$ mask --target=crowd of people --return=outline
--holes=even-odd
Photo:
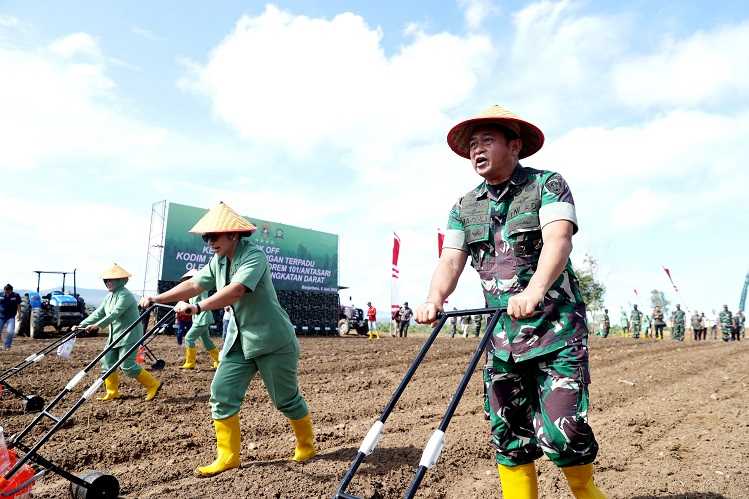
[[[692,330],[693,341],[704,341],[708,339],[708,329],[710,333],[710,339],[716,340],[720,337],[724,342],[733,341],[739,341],[746,336],[746,320],[744,312],[740,310],[735,313],[731,312],[726,304],[718,314],[713,310],[709,315],[697,310],[692,310],[688,326],[686,319],[686,313],[678,303],[667,324],[661,305],[653,307],[651,314],[644,313],[634,304],[628,316],[625,310],[621,309],[619,325],[623,334],[638,340],[642,336],[646,338],[663,339],[663,330],[670,325],[672,340],[683,341],[688,327]],[[597,336],[608,337],[611,331],[611,324],[608,309],[605,309]]]

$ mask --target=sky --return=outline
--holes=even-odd
[[[749,64],[749,5],[744,2],[672,1],[634,2],[458,0],[454,3],[334,1],[245,2],[125,2],[4,0],[0,5],[0,167],[3,213],[0,219],[0,280],[22,288],[35,286],[34,269],[79,269],[79,286],[101,287],[98,273],[114,260],[134,274],[130,288],[139,293],[143,283],[151,205],[162,200],[209,208],[221,200],[245,215],[339,234],[339,284],[349,286],[342,299],[360,305],[371,300],[383,312],[390,302],[390,260],[393,231],[401,237],[400,298],[416,305],[425,298],[436,259],[436,234],[457,199],[480,182],[467,160],[454,156],[444,140],[451,126],[493,104],[501,104],[541,127],[547,137],[543,150],[521,162],[526,166],[560,172],[571,186],[578,212],[579,232],[574,238],[573,263],[580,266],[588,253],[598,261],[598,277],[607,288],[606,304],[612,312],[636,302],[649,309],[649,290],[662,289],[672,302],[701,310],[736,307],[749,263],[749,196]],[[468,266],[449,304],[460,308],[484,303],[476,273]],[[662,266],[670,268],[680,293],[669,284]]]

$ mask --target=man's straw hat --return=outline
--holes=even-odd
[[[217,206],[208,211],[195,225],[189,232],[201,234],[214,233],[236,233],[249,234],[253,233],[256,229],[254,225],[242,217],[223,202],[219,202]]]
[[[519,153],[520,159],[530,156],[539,150],[544,142],[544,136],[541,130],[531,123],[522,119],[518,116],[501,106],[493,105],[475,117],[463,121],[453,127],[447,135],[447,143],[455,153],[466,158],[470,158],[469,149],[470,136],[478,125],[494,124],[513,131],[522,141],[522,147]]]
[[[113,265],[102,272],[101,277],[104,279],[120,279],[132,277],[130,273],[120,266],[115,263]]]
[[[180,280],[183,280],[191,278],[198,274],[198,270],[193,268],[187,272],[182,276],[181,276]]]

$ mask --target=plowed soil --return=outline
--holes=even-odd
[[[193,477],[194,467],[213,461],[215,444],[208,404],[211,376],[206,353],[199,353],[199,370],[181,371],[181,352],[171,337],[153,341],[152,349],[167,361],[167,368],[155,374],[166,383],[155,401],[147,403],[142,400],[144,392],[138,383],[127,378],[122,384],[123,399],[108,403],[91,400],[76,413],[73,426],[60,431],[43,449],[43,455],[78,473],[90,468],[107,471],[118,477],[126,497],[262,497],[285,498],[331,497],[369,427],[373,424],[418,350],[423,338],[394,339],[389,337],[372,342],[362,338],[301,338],[300,384],[312,410],[320,455],[301,466],[287,461],[293,450],[293,435],[285,418],[272,407],[261,380],[253,381],[241,411],[242,467],[207,480]],[[591,422],[601,447],[595,466],[597,483],[612,497],[749,498],[749,342],[733,343],[710,341],[699,343],[593,337],[591,341]],[[365,498],[400,497],[409,483],[423,447],[439,420],[478,340],[443,337],[436,342],[387,423],[383,442],[363,466],[348,491]],[[427,473],[418,497],[443,498],[493,498],[501,496],[482,410],[482,386],[478,374],[473,379],[447,433],[446,444],[438,464]],[[103,338],[79,339],[71,361],[50,356],[14,380],[20,388],[50,398],[103,346]],[[544,458],[538,462],[541,497],[572,497],[559,471]],[[4,394],[0,400],[0,424],[12,435],[33,418],[22,412],[20,402]],[[0,352],[0,368],[4,369],[39,348],[42,342],[19,337],[10,351]],[[68,497],[67,482],[52,474],[39,481],[34,490],[36,497]],[[75,400],[94,377],[88,377],[70,400]]]

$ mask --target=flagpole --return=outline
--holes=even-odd
[[[400,247],[400,239],[394,231],[393,234],[392,264],[391,271],[391,311],[390,330],[391,336],[395,336],[396,327],[395,316],[399,308],[398,293],[398,286],[399,272],[398,263]]]

